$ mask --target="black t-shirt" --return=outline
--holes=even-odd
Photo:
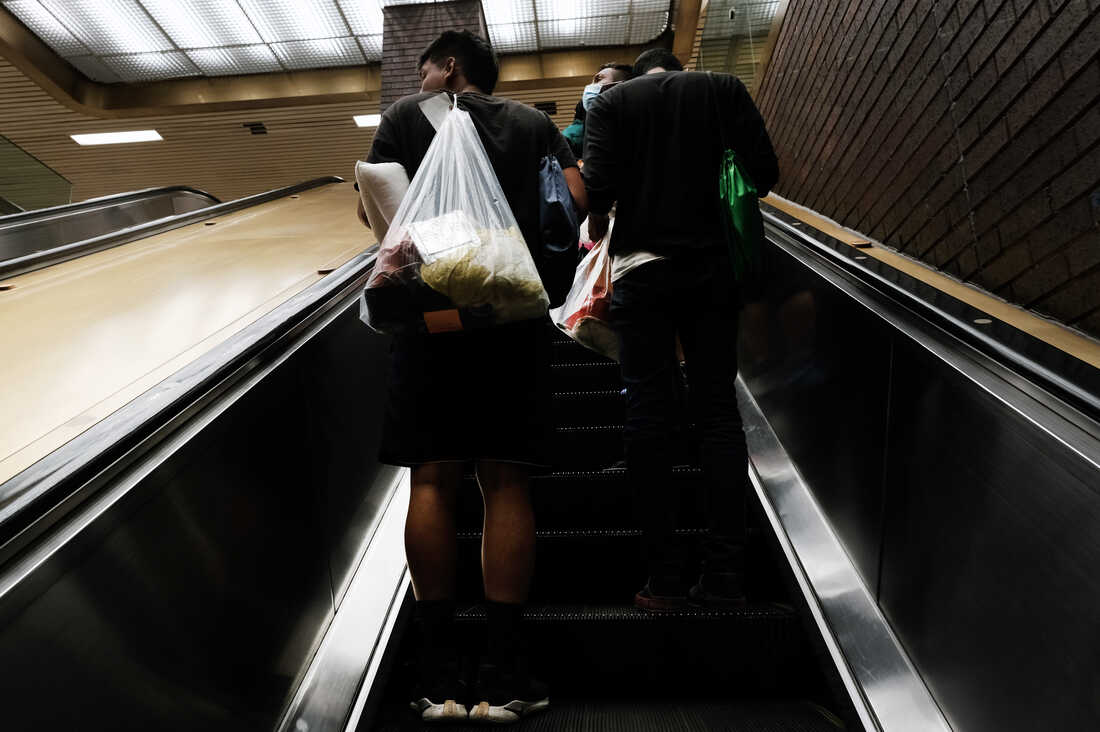
[[[744,85],[732,75],[677,71],[645,75],[620,84],[599,95],[588,110],[585,133],[584,174],[591,212],[604,214],[617,200],[616,219],[610,246],[614,254],[642,249],[671,256],[684,250],[725,246],[719,213],[718,178],[722,149],[731,147],[748,170],[762,198],[778,180],[778,162],[762,118]]]
[[[538,263],[541,244],[539,217],[539,163],[548,154],[555,155],[563,169],[578,166],[566,141],[547,114],[518,102],[473,92],[465,92],[457,96],[459,108],[468,111],[482,141],[509,205],[532,254]],[[421,102],[440,92],[414,94],[400,99],[387,109],[376,132],[367,163],[398,162],[404,166],[410,179],[414,177],[435,134],[434,129],[419,107]]]

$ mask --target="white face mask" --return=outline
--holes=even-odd
[[[586,111],[590,109],[593,102],[600,92],[603,85],[592,83],[585,87],[582,96],[582,105]]]

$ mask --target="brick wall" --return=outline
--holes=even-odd
[[[984,289],[1100,337],[1100,0],[793,0],[757,98],[781,159],[782,177],[776,192]]]
[[[380,109],[384,111],[394,100],[420,90],[417,64],[420,55],[429,44],[445,30],[468,30],[489,39],[480,0],[452,0],[448,2],[384,6],[382,81]]]

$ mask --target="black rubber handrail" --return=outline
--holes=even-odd
[[[1037,387],[1095,423],[1100,422],[1100,370],[1083,361],[1012,326],[884,262],[870,257],[857,262],[860,250],[815,230],[819,236],[810,236],[804,224],[796,228],[797,219],[765,206],[764,215],[767,223],[848,275],[882,293]],[[994,333],[985,332],[971,323],[978,318],[993,319]],[[1026,354],[1013,344],[1024,344],[1030,352]]]
[[[0,565],[70,510],[93,495],[113,478],[164,440],[177,427],[224,396],[231,387],[281,356],[294,338],[364,286],[375,261],[376,247],[372,247],[287,301],[62,446],[0,485]]]
[[[206,198],[216,204],[221,203],[220,199],[205,191],[193,187],[179,185],[143,189],[89,199],[81,201],[45,208],[26,210],[0,217],[0,227],[16,223],[21,224],[31,221],[79,212],[84,210],[100,208],[106,205],[115,205],[175,192],[190,193]]]
[[[0,280],[22,274],[134,241],[143,238],[173,230],[178,228],[325,185],[345,182],[342,178],[335,176],[326,176],[286,187],[223,203],[159,219],[89,239],[68,244],[5,261],[0,263]]]

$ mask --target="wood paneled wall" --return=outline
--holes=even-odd
[[[373,130],[355,126],[352,115],[377,112],[377,102],[350,103],[274,108],[259,111],[207,113],[113,120],[91,118],[61,105],[11,64],[0,58],[0,133],[71,181],[75,200],[161,185],[186,184],[205,190],[225,201],[320,176],[335,175],[350,179],[355,161],[365,156],[372,141]],[[536,88],[507,95],[526,103],[556,101],[558,110],[553,120],[562,128],[570,123],[581,86]],[[163,142],[81,147],[68,137],[74,133],[111,131],[156,128],[164,138]],[[252,135],[243,123],[263,122],[268,130],[267,135]]]

